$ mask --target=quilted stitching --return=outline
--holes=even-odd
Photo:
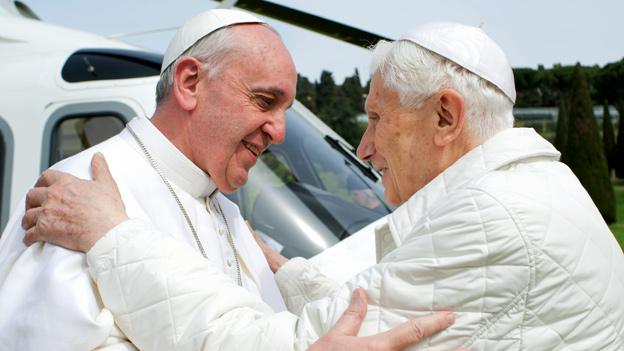
[[[496,348],[495,340],[517,340],[500,348],[524,350],[547,349],[539,345],[550,345],[546,339],[559,334],[556,349],[572,349],[591,341],[594,336],[586,333],[580,337],[578,323],[570,322],[585,315],[597,319],[612,336],[600,336],[593,345],[598,345],[610,339],[613,347],[624,347],[622,335],[624,316],[620,305],[605,312],[606,300],[614,302],[614,291],[624,292],[614,262],[624,266],[623,257],[587,195],[567,167],[555,161],[553,152],[543,151],[548,148],[542,144],[545,149],[535,152],[529,148],[525,153],[534,155],[524,159],[513,152],[495,156],[477,155],[470,161],[486,169],[494,163],[500,167],[498,171],[486,172],[468,182],[462,179],[480,171],[471,164],[468,173],[453,169],[449,176],[444,173],[418,192],[413,202],[399,208],[390,222],[390,229],[401,230],[398,234],[400,247],[386,255],[382,261],[388,264],[364,273],[370,275],[372,271],[380,271],[384,278],[380,285],[370,287],[379,290],[380,300],[370,302],[381,310],[374,324],[364,325],[367,334],[386,329],[395,324],[441,307],[449,307],[458,313],[457,325],[427,341],[427,347],[456,347],[451,336],[467,329],[473,330],[463,341],[465,346]],[[456,270],[447,264],[454,257],[459,259],[470,253],[466,248],[478,243],[478,239],[464,240],[473,231],[461,227],[460,222],[465,226],[479,225],[483,241],[473,250],[483,250],[481,260],[465,261]],[[511,240],[515,236],[521,239],[513,250],[525,252],[526,261],[502,257],[500,240]],[[455,280],[455,289],[472,289],[474,300],[456,301],[457,295],[447,294],[452,282],[445,282],[440,274],[447,274]],[[607,278],[587,277],[583,270],[588,264],[582,260],[587,254],[594,258],[588,267],[611,270]],[[524,278],[522,288],[500,287],[500,280]],[[487,306],[501,299],[502,293],[513,294],[504,304]],[[587,291],[589,281],[602,289],[600,295]],[[413,298],[423,300],[422,305],[410,301],[406,291],[412,291]],[[464,200],[471,200],[474,208],[457,206]],[[482,324],[472,329],[472,316],[478,317]],[[535,334],[534,328],[547,328],[542,336]],[[512,136],[503,143],[513,144],[518,142]],[[505,157],[514,158],[516,163],[505,164]],[[597,254],[600,248],[609,248],[607,254]],[[567,281],[566,285],[551,285],[558,280]],[[549,315],[546,323],[534,323]],[[604,260],[604,265],[598,267],[595,260]],[[483,148],[495,152],[497,148],[490,146]],[[478,220],[470,216],[470,210],[478,216]],[[447,213],[455,213],[460,219],[455,219]],[[582,274],[583,284],[575,281]],[[453,242],[444,245],[440,238]],[[550,250],[555,250],[556,256],[551,255]]]
[[[545,141],[535,140],[526,131],[512,132],[494,138],[499,147],[492,143],[479,147],[468,162],[457,162],[463,169],[452,168],[424,188],[414,201],[399,209],[391,216],[389,226],[399,246],[383,257],[381,263],[356,276],[329,298],[306,305],[297,327],[299,340],[307,342],[338,319],[348,304],[352,290],[360,286],[367,289],[369,297],[369,312],[361,330],[361,334],[370,334],[387,329],[407,319],[427,314],[433,309],[449,308],[457,312],[458,319],[454,326],[431,338],[422,345],[428,349],[447,349],[465,344],[477,349],[534,350],[615,350],[624,348],[624,306],[619,302],[624,293],[624,258],[589,198],[567,167],[555,162],[557,154]],[[169,312],[184,303],[178,296],[192,299],[193,295],[184,295],[185,289],[170,283],[171,291],[150,301],[127,301],[133,319],[141,317],[138,307],[161,308],[159,302],[167,300]],[[289,298],[299,304],[313,297],[301,285],[292,289]],[[121,274],[127,279],[132,274],[114,269],[108,275]],[[526,150],[518,151],[517,145],[526,145]],[[136,269],[137,265],[126,265],[127,269]],[[505,150],[511,144],[516,151]]]

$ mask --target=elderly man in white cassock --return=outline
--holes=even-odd
[[[433,351],[463,346],[475,350],[624,350],[624,255],[592,201],[570,169],[558,161],[560,153],[531,129],[513,128],[512,108],[515,96],[512,70],[502,50],[480,29],[456,24],[438,23],[419,26],[395,43],[380,42],[374,50],[371,88],[366,102],[369,124],[358,149],[358,155],[382,172],[386,198],[398,207],[377,231],[378,262],[339,288],[302,258],[288,260],[265,248],[265,253],[290,311],[299,315],[299,320],[278,320],[231,293],[230,305],[241,304],[239,319],[247,318],[246,336],[263,334],[269,324],[283,332],[288,343],[258,346],[256,350],[292,350],[288,335],[295,340],[295,349],[303,348],[327,331],[340,317],[357,286],[365,289],[369,300],[368,312],[359,331],[361,335],[373,334],[435,310],[449,308],[457,314],[455,325],[417,345]],[[67,203],[82,206],[83,212],[45,202],[31,206],[26,242],[45,240],[86,251],[98,287],[124,331],[151,350],[181,349],[198,351],[211,334],[211,324],[221,318],[207,303],[225,291],[203,283],[224,280],[218,268],[206,266],[197,254],[169,238],[153,226],[136,219],[121,221],[123,207],[117,206],[111,182],[85,182],[64,175],[63,180],[34,193],[64,194]],[[59,216],[41,214],[39,205],[61,211],[59,225],[76,221],[96,224],[114,216],[116,221],[59,235],[49,228],[38,228],[35,217],[44,222]],[[63,182],[87,189],[99,203],[87,203],[64,188]],[[156,310],[172,312],[168,319],[153,320]],[[121,288],[140,280],[133,290]],[[142,296],[150,293],[154,298],[146,302]]]
[[[227,313],[229,301],[248,301],[248,311],[260,310],[272,314],[273,321],[291,322],[295,317],[285,312],[284,302],[265,258],[236,207],[221,192],[231,192],[244,184],[259,155],[272,143],[282,143],[284,136],[285,112],[294,101],[296,82],[296,71],[290,55],[276,33],[262,21],[248,14],[231,10],[211,10],[194,17],[177,32],[166,52],[157,89],[157,108],[151,119],[137,117],[120,134],[53,167],[81,178],[90,178],[90,162],[95,153],[103,154],[118,185],[128,215],[146,221],[171,234],[171,239],[187,248],[225,277],[221,282],[203,282],[228,293],[226,298],[207,301],[222,318],[220,324],[212,324],[208,345],[219,345],[220,349],[252,349],[256,339],[238,331],[237,325],[254,319],[253,314]],[[91,278],[84,254],[56,246],[39,244],[27,247],[22,243],[24,232],[21,226],[23,211],[17,211],[12,217],[0,242],[0,350],[134,350],[135,346],[119,328]],[[192,315],[197,305],[191,304],[186,311],[170,311],[155,319],[175,318],[179,314],[185,315],[176,326],[181,333],[172,338],[183,340],[192,336],[185,332],[184,319]],[[137,291],[137,284],[149,289],[151,284],[137,280],[117,286],[120,298],[126,292]],[[262,331],[264,343],[280,341],[273,335],[284,331],[258,325],[256,331]],[[394,337],[405,336],[398,347],[414,340],[408,325]],[[150,311],[157,294],[142,295],[144,312]],[[380,340],[353,338],[355,345],[366,345]],[[61,229],[66,233],[89,225],[79,222],[75,227],[67,226]],[[134,330],[148,330],[155,320],[149,320]],[[38,202],[37,197],[27,196],[27,202]],[[117,323],[130,316],[116,316]],[[106,221],[115,221],[117,217],[111,215]]]

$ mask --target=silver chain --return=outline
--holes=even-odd
[[[153,168],[157,173],[164,183],[175,200],[184,217],[187,224],[193,236],[197,246],[200,252],[204,258],[208,259],[207,255],[200,240],[196,230],[189,216],[177,194],[168,180],[160,169],[156,161],[152,156],[140,138],[136,134],[128,124],[126,127],[137,143],[147,158]],[[225,224],[227,232],[227,240],[234,253],[235,260],[237,271],[237,282],[239,286],[242,286],[242,282],[241,271],[238,256],[238,252],[232,237],[227,220],[218,201],[214,200],[217,205],[218,211]]]

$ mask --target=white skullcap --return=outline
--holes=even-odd
[[[473,73],[495,85],[515,104],[516,95],[513,72],[502,49],[479,28],[453,23],[444,23],[440,22],[421,25],[402,36],[399,40],[407,40],[415,43],[446,58]]]
[[[188,49],[198,41],[213,32],[221,28],[237,24],[265,23],[265,21],[247,13],[241,11],[226,9],[212,9],[199,14],[188,21],[178,30],[169,45],[165,53],[161,69],[161,73]]]

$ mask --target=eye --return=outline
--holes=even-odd
[[[271,108],[275,101],[275,98],[271,96],[265,95],[256,95],[255,99],[258,106],[262,109],[266,110],[270,108]]]
[[[380,117],[377,113],[371,112],[369,112],[368,115],[368,119],[369,123],[373,123],[378,121],[380,118]]]

